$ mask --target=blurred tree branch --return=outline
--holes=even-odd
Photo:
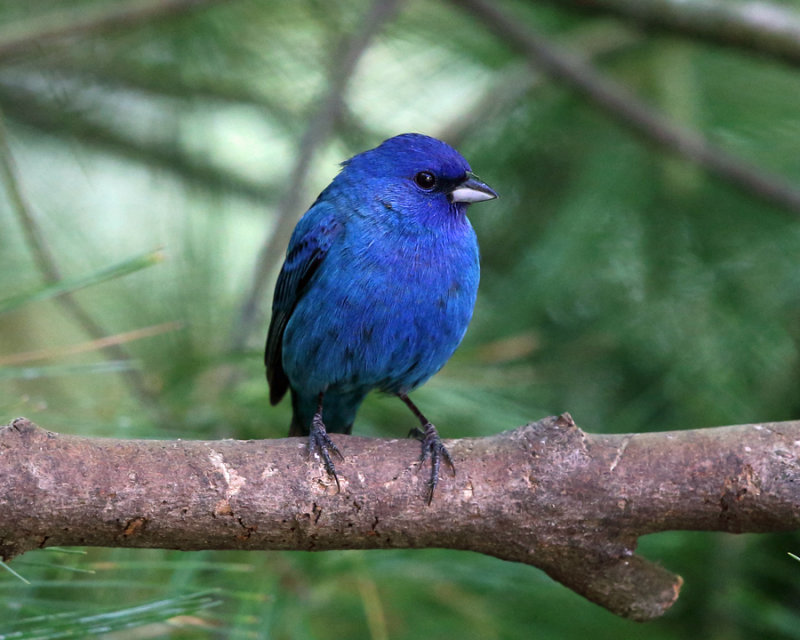
[[[0,33],[0,61],[43,50],[50,52],[63,41],[77,37],[83,37],[116,31],[126,31],[140,25],[177,16],[215,4],[220,4],[226,0],[146,0],[91,7],[84,6],[54,13],[47,16],[5,25]]]
[[[12,207],[20,223],[34,261],[45,282],[50,284],[62,281],[62,275],[55,258],[36,219],[32,208],[25,197],[8,141],[3,113],[0,111],[0,175]],[[96,340],[104,339],[109,334],[105,329],[70,292],[66,292],[54,299],[87,335]],[[151,413],[158,413],[158,408],[155,399],[146,384],[141,372],[136,369],[126,369],[120,373],[131,391]],[[119,343],[110,342],[102,346],[102,351],[108,360],[130,360],[127,350]]]
[[[648,105],[621,84],[602,74],[588,63],[566,51],[498,7],[483,0],[450,0],[454,5],[465,9],[472,13],[501,39],[524,54],[532,65],[580,92],[608,114],[646,139],[701,166],[707,171],[749,194],[800,215],[800,190],[786,180],[768,173],[731,155],[710,143],[698,132],[681,127]]]
[[[75,137],[90,146],[139,162],[148,167],[167,171],[196,187],[229,193],[261,202],[275,198],[276,190],[273,185],[254,181],[234,172],[225,170],[192,153],[185,151],[168,140],[148,139],[103,121],[91,113],[77,108],[70,110],[67,105],[50,103],[39,95],[22,87],[9,86],[0,81],[0,101],[9,119],[48,133]]]
[[[222,77],[189,77],[173,67],[153,68],[153,65],[136,60],[115,60],[104,65],[89,55],[76,51],[67,56],[52,56],[37,61],[36,67],[84,86],[99,86],[112,91],[134,92],[141,95],[159,99],[168,98],[187,106],[197,102],[206,102],[216,105],[251,106],[260,110],[268,120],[292,134],[296,128],[295,115],[286,105],[279,95],[269,93],[241,83],[238,78]]]
[[[270,228],[258,255],[250,288],[233,329],[231,340],[233,350],[237,351],[243,348],[258,318],[272,270],[282,257],[300,211],[300,202],[305,192],[307,179],[312,161],[317,151],[327,140],[344,109],[344,96],[349,82],[359,62],[373,38],[397,12],[402,0],[375,0],[359,29],[343,41],[329,73],[328,91],[310,121],[300,142],[294,166],[287,181],[289,188],[277,208],[274,224]]]
[[[538,73],[525,62],[514,61],[501,70],[477,102],[467,111],[454,118],[445,128],[438,132],[436,136],[458,148],[461,143],[474,129],[495,118],[503,117],[530,92],[549,84],[549,80],[544,74]],[[604,25],[599,29],[593,25],[589,27],[577,29],[570,33],[568,46],[580,49],[584,55],[595,61],[623,51],[642,42],[642,36],[627,28]]]
[[[261,441],[153,441],[90,438],[50,433],[21,418],[0,429],[0,559],[6,560],[36,548],[68,545],[183,549],[285,549],[308,550],[439,547],[474,551],[537,566],[568,587],[618,615],[642,621],[662,615],[677,599],[682,579],[634,553],[639,535],[669,530],[700,530],[734,532],[773,532],[800,529],[800,421],[657,433],[606,435],[583,433],[566,413],[490,437],[449,441],[458,475],[444,475],[432,507],[424,504],[426,473],[417,473],[418,444],[412,440],[389,440],[333,435],[346,457],[339,465],[340,493],[317,460],[308,461],[304,438]]]
[[[800,14],[790,7],[764,1],[694,0],[687,2],[683,0],[550,0],[551,4],[597,13],[611,14],[647,28],[696,38],[714,43],[737,48],[773,57],[794,65],[800,65]]]

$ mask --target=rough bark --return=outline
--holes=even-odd
[[[537,566],[568,587],[616,614],[643,621],[663,614],[678,597],[681,578],[633,553],[640,535],[667,530],[702,530],[736,532],[767,532],[800,529],[800,421],[670,432],[614,435],[586,434],[565,414],[490,437],[446,441],[458,473],[444,474],[431,507],[424,502],[427,469],[417,472],[418,442],[332,435],[346,458],[337,464],[341,486],[339,493],[316,459],[308,459],[303,438],[259,441],[154,441],[89,438],[47,432],[22,417],[0,429],[0,556],[6,560],[32,549],[55,545],[205,549],[292,549],[307,550],[441,547],[470,550]]]

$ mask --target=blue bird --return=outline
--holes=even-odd
[[[402,134],[342,163],[343,168],[299,221],[293,233],[275,288],[265,353],[266,374],[273,406],[290,390],[293,412],[289,436],[309,436],[309,454],[319,453],[327,472],[339,483],[331,454],[342,456],[326,432],[350,433],[358,408],[371,389],[398,396],[412,411],[421,424],[411,432],[422,442],[421,464],[430,458],[432,471],[428,486],[428,503],[432,500],[442,460],[453,468],[452,461],[434,426],[407,396],[444,366],[462,340],[472,315],[479,282],[479,252],[476,236],[466,214],[467,204],[496,198],[498,194],[474,176],[464,158],[445,142],[419,134]]]

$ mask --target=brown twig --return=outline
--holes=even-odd
[[[682,581],[678,576],[634,553],[640,535],[670,530],[701,530],[737,533],[786,531],[800,528],[800,421],[657,433],[606,435],[584,433],[565,414],[490,437],[447,441],[458,474],[442,476],[433,505],[425,505],[427,471],[418,469],[418,443],[411,440],[389,440],[333,435],[345,458],[337,464],[340,492],[318,459],[308,459],[305,438],[262,441],[155,441],[88,438],[50,433],[21,418],[0,429],[0,559],[6,560],[35,548],[76,545],[184,549],[284,549],[309,550],[441,547],[474,551],[539,567],[565,585],[618,615],[642,621],[662,615],[676,600]]]
[[[300,211],[300,204],[305,192],[309,169],[318,149],[326,142],[344,108],[344,96],[351,77],[372,39],[388,21],[392,20],[403,0],[375,0],[358,31],[346,39],[341,46],[342,55],[335,57],[336,62],[330,72],[327,95],[311,119],[300,143],[294,166],[288,180],[288,190],[278,206],[275,219],[258,255],[249,291],[240,311],[231,339],[233,351],[241,350],[252,332],[265,299],[266,289],[272,270],[283,255],[291,233]]]
[[[114,345],[121,345],[132,341],[155,336],[182,328],[183,324],[176,321],[171,321],[148,327],[144,327],[126,332],[94,339],[90,341],[64,347],[52,347],[0,356],[0,367],[18,365],[44,359],[57,359],[105,348]]]
[[[608,114],[646,139],[701,166],[707,171],[749,194],[800,215],[800,190],[784,179],[769,174],[731,155],[711,144],[699,133],[679,126],[641,100],[629,90],[610,78],[602,75],[588,63],[563,50],[548,39],[485,0],[450,0],[455,5],[468,10],[505,42],[523,53],[532,65],[580,92]]]

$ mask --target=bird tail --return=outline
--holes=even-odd
[[[351,434],[355,414],[364,397],[365,393],[343,396],[332,394],[327,397],[328,401],[325,406],[325,428],[328,433],[338,433]],[[292,389],[292,402],[293,412],[289,430],[289,437],[308,436],[316,409],[316,399],[312,402],[304,400]]]
[[[293,411],[292,422],[291,420],[288,436],[291,437],[298,437],[308,435],[309,431],[307,427],[304,427],[300,421],[298,420],[297,413]]]

